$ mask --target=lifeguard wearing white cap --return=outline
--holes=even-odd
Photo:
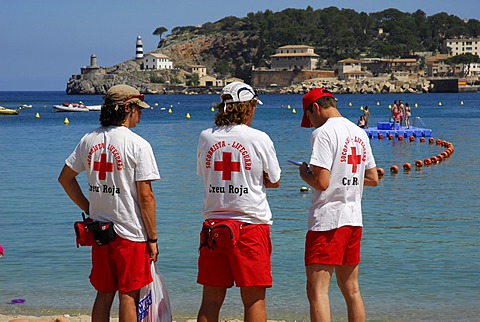
[[[229,103],[244,102],[249,101],[255,98],[258,104],[263,105],[263,103],[258,97],[258,95],[254,89],[249,85],[245,83],[241,82],[232,82],[224,87],[222,90],[221,96],[228,94],[233,98],[231,99],[223,100],[224,103]]]

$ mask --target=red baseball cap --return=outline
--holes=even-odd
[[[303,116],[301,124],[301,127],[311,128],[311,124],[305,112],[307,108],[311,105],[318,99],[322,97],[334,97],[332,93],[329,91],[323,88],[314,88],[308,92],[304,95],[302,100],[303,112]]]

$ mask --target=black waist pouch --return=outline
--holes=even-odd
[[[114,226],[113,222],[93,221],[87,224],[88,230],[92,232],[95,240],[95,243],[99,246],[105,245],[114,240],[116,236],[113,226]]]

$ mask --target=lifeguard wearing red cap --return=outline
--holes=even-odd
[[[305,113],[306,109],[310,106],[317,100],[320,98],[325,97],[330,97],[334,98],[333,94],[329,91],[323,88],[314,88],[305,94],[302,100],[303,112],[304,112],[301,124],[301,128],[302,127],[310,128],[311,126],[310,120],[308,118]]]

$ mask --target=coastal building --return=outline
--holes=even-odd
[[[138,35],[136,42],[136,52],[135,59],[142,59],[144,57],[143,50],[143,44],[142,39],[140,35]]]
[[[452,38],[444,40],[444,46],[448,49],[449,53],[453,56],[469,53],[475,55],[480,56],[480,38]]]
[[[314,47],[303,45],[288,45],[286,46],[279,47],[274,55],[271,55],[271,69],[276,70],[293,70],[297,69],[302,70],[312,70],[316,69],[317,64],[319,60],[319,55],[314,53]]]
[[[81,67],[81,74],[87,74],[96,73],[100,68],[101,67],[97,66],[97,58],[95,54],[92,54],[90,57],[90,65]]]
[[[338,74],[340,79],[344,80],[349,79],[353,79],[357,80],[367,78],[365,77],[371,76],[371,74],[362,70],[361,61],[359,60],[348,58],[350,59],[346,59],[338,61]]]
[[[169,57],[163,54],[157,53],[149,53],[144,56],[142,61],[143,69],[145,70],[172,69],[173,67],[173,63]]]
[[[207,75],[207,70],[206,66],[202,65],[188,65],[188,69],[189,68],[191,73],[194,74],[196,73],[197,74],[199,78],[203,78],[202,77]]]
[[[409,74],[413,74],[418,72],[420,68],[418,63],[415,58],[391,58],[393,59],[385,58],[362,58],[361,63],[364,70],[370,72],[373,76],[377,76],[381,74],[404,73]]]

